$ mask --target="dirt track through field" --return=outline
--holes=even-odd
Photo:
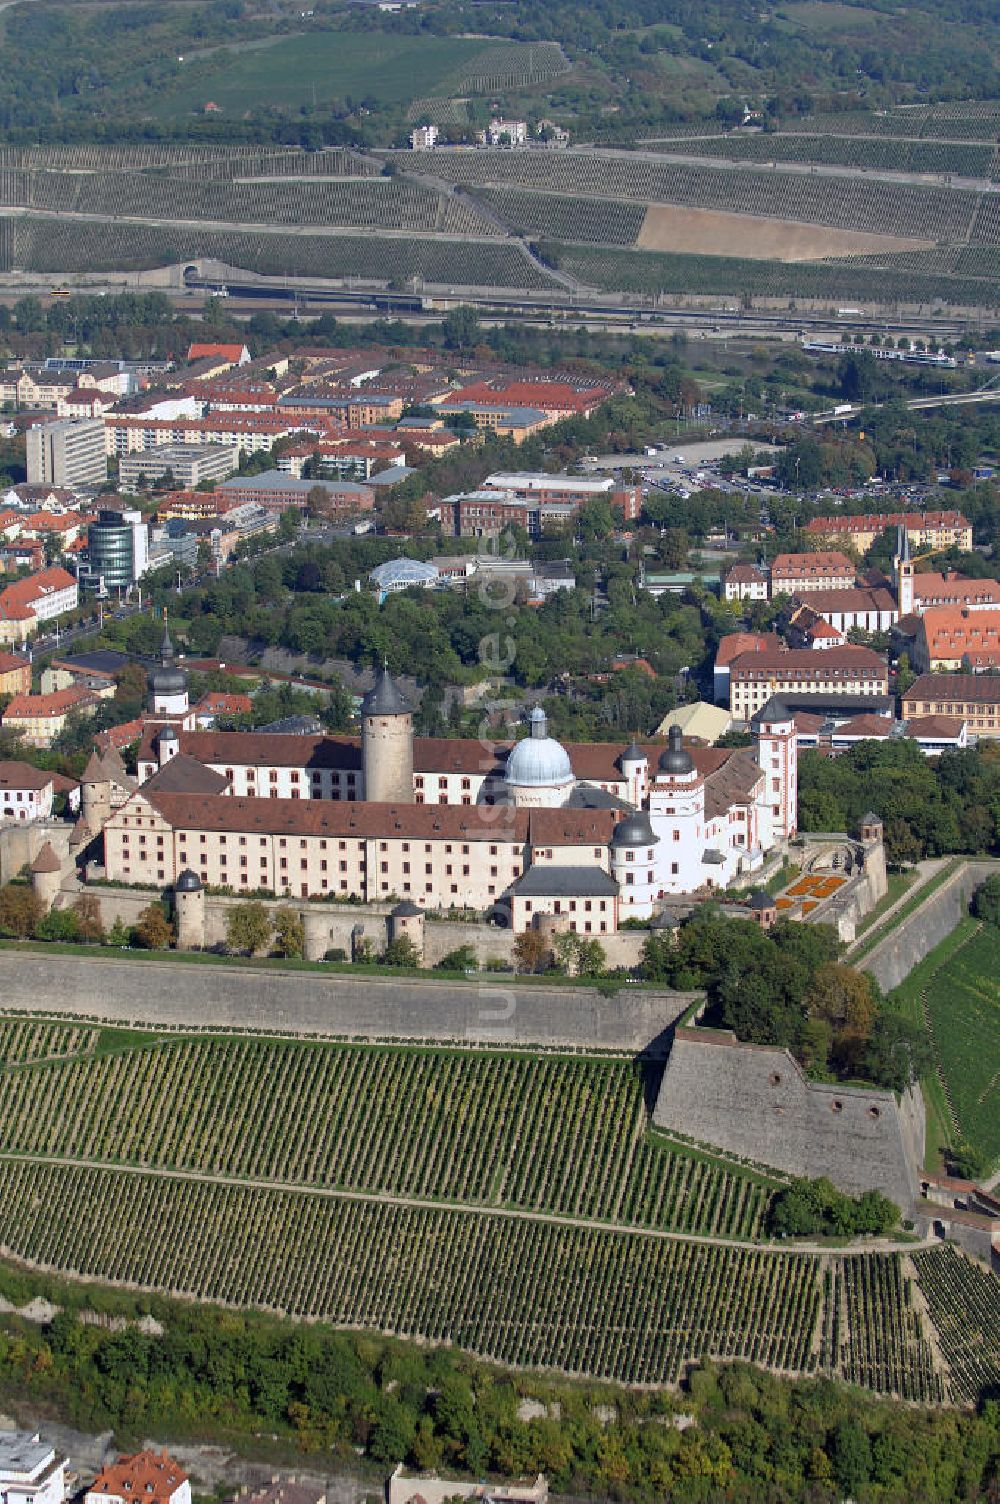
[[[636,244],[641,249],[664,252],[673,252],[795,262],[879,252],[933,249],[933,241],[835,228],[794,221],[677,206],[650,204]]]

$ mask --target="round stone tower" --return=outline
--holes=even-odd
[[[30,866],[32,888],[35,894],[44,906],[47,914],[57,898],[61,887],[61,864],[50,842],[45,842]]]
[[[200,878],[190,869],[185,869],[178,877],[174,886],[174,901],[177,937],[178,949],[201,949],[205,942],[205,893]]]
[[[414,802],[413,775],[413,729],[412,708],[384,665],[377,673],[375,684],[362,701],[361,710],[364,799],[369,802],[409,804]]]

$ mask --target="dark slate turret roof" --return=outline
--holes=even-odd
[[[414,917],[420,917],[424,912],[420,907],[408,900],[403,900],[391,910],[391,917],[395,918]]]
[[[643,811],[636,811],[619,822],[614,829],[611,842],[612,846],[633,847],[648,846],[658,842],[658,838],[652,829],[648,814]]]
[[[793,720],[793,715],[787,704],[780,696],[772,695],[758,712],[751,719],[751,723],[768,724],[781,721],[789,721]]]
[[[361,706],[361,715],[403,715],[412,713],[412,708],[387,669],[384,667],[378,670],[373,688],[364,696]]]
[[[176,892],[194,892],[201,891],[203,885],[199,877],[188,867],[178,877],[174,886]]]
[[[694,765],[689,753],[683,747],[682,729],[676,723],[668,728],[668,746],[659,757],[658,766],[661,771],[670,775],[684,775],[692,772]]]

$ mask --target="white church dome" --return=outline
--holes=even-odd
[[[543,710],[536,706],[529,717],[530,735],[516,744],[508,757],[505,776],[508,785],[523,788],[559,788],[576,782],[568,754],[562,744],[547,735],[546,718]]]

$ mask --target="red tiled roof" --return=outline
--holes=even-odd
[[[814,552],[778,554],[770,565],[772,582],[789,578],[811,578],[849,576],[854,577],[855,565],[840,551],[818,551]]]
[[[95,697],[89,690],[79,687],[72,687],[44,695],[16,695],[12,697],[3,713],[3,720],[53,717],[64,714],[81,705],[93,703]]]
[[[147,1504],[166,1504],[188,1479],[178,1463],[164,1453],[160,1454],[150,1451],[143,1451],[133,1455],[122,1456],[117,1463],[104,1466],[88,1492],[92,1494],[141,1499]]]
[[[903,704],[923,702],[972,703],[987,705],[1000,704],[1000,677],[966,674],[929,673],[919,676],[902,697]]]
[[[190,362],[215,358],[221,358],[236,363],[240,362],[246,346],[238,344],[208,343],[192,343],[189,347],[186,359]]]
[[[731,664],[731,673],[735,677],[752,673],[788,673],[814,671],[818,675],[857,669],[884,678],[888,674],[885,659],[868,648],[856,646],[843,646],[818,653],[811,649],[790,649],[783,652],[745,653]]]
[[[892,719],[871,714],[861,714],[839,725],[833,733],[834,737],[846,736],[860,738],[884,738],[890,735],[892,726]]]
[[[985,603],[1000,607],[1000,583],[991,579],[972,579],[952,574],[946,575],[937,571],[913,575],[914,598],[918,601],[932,600],[947,603]]]
[[[731,664],[734,660],[744,654],[755,652],[780,651],[782,646],[780,638],[775,633],[765,633],[761,634],[741,632],[724,635],[720,640],[715,659],[715,668],[721,668]]]
[[[74,586],[76,582],[75,577],[59,566],[53,566],[40,572],[13,583],[0,592],[0,608],[6,616],[15,616],[19,613],[30,612],[31,605],[48,594]]]
[[[855,532],[883,531],[902,525],[913,531],[944,527],[968,530],[970,524],[963,514],[955,510],[880,514],[844,515],[815,518],[806,524],[804,531],[816,534],[848,534]]]
[[[965,722],[964,717],[933,714],[910,718],[906,723],[906,736],[919,739],[924,738],[932,739],[953,738],[957,739]]]

